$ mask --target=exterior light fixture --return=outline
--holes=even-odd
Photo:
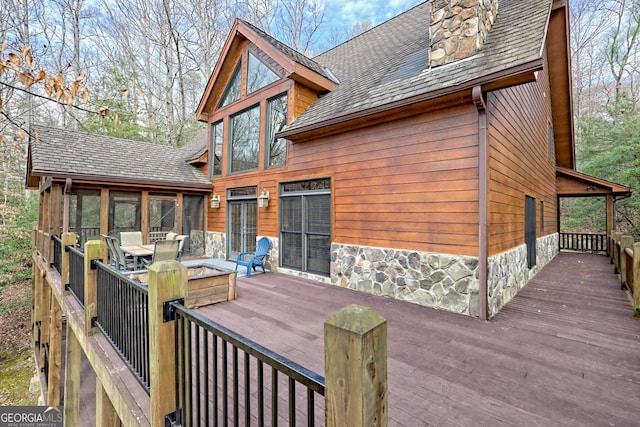
[[[216,209],[220,207],[220,195],[214,192],[214,193],[210,201],[210,207],[214,209]]]
[[[259,196],[258,197],[258,206],[262,208],[264,208],[268,207],[270,198],[269,193],[266,189],[263,188]]]

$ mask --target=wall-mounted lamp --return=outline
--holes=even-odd
[[[586,187],[586,190],[596,190],[596,186],[592,185],[590,185]]]
[[[262,208],[264,208],[268,207],[269,203],[270,196],[269,195],[269,191],[263,188],[259,196],[258,197],[258,206]]]
[[[214,192],[214,193],[210,201],[210,207],[216,209],[220,207],[220,195]]]

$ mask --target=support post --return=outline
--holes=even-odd
[[[148,282],[149,348],[151,427],[165,426],[165,416],[176,411],[176,400],[177,386],[174,373],[176,360],[175,343],[175,320],[163,321],[163,306],[166,302],[186,297],[187,289],[187,268],[178,261],[165,261],[152,264],[149,269]]]
[[[619,268],[620,272],[621,288],[624,289],[628,286],[629,281],[627,277],[627,262],[626,249],[632,247],[634,242],[632,236],[622,236],[621,240],[620,249],[620,266]]]
[[[85,329],[87,337],[96,333],[97,327],[92,326],[92,319],[97,316],[97,270],[91,268],[91,261],[98,259],[100,259],[102,248],[101,241],[97,240],[90,240],[85,243],[84,260],[84,294],[85,316]]]
[[[633,300],[634,318],[640,318],[640,242],[637,243],[634,243],[633,248],[634,257],[633,258],[633,287],[632,291],[633,295]]]
[[[62,310],[57,298],[51,298],[51,317],[49,343],[49,358],[47,394],[47,406],[60,406],[61,402],[61,393],[62,381],[61,377],[62,349]]]
[[[41,322],[40,337],[40,362],[39,364],[40,368],[44,368],[45,356],[45,346],[49,346],[50,332],[51,310],[52,290],[46,278],[46,270],[42,270],[43,264],[40,256],[38,263],[39,267],[38,276],[39,274],[42,287],[42,291],[40,297]]]
[[[43,313],[42,301],[43,287],[43,280],[40,274],[40,265],[35,259],[32,263],[32,284],[33,306],[32,320],[33,344],[33,349],[39,348],[41,340],[41,328]]]
[[[67,426],[80,426],[79,416],[80,410],[80,394],[81,372],[81,359],[82,349],[78,340],[69,323],[67,323],[66,342],[65,367],[64,404],[64,421]]]
[[[96,390],[95,394],[96,402],[96,427],[120,427],[121,423],[116,411],[99,378],[96,378]]]
[[[379,426],[384,427],[388,425],[387,346],[387,321],[370,308],[355,305],[351,305],[339,311],[326,321],[324,326],[325,340],[325,389],[326,423],[327,427],[340,427],[345,426],[358,427]]]

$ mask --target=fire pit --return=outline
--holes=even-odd
[[[187,294],[185,297],[185,307],[190,308],[195,308],[236,298],[236,280],[237,272],[204,264],[200,265],[192,266],[187,267],[187,277],[188,281]],[[144,284],[148,284],[148,272],[146,271],[134,272],[128,274],[132,279]]]

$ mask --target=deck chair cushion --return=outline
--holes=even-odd
[[[142,235],[142,231],[134,231],[130,232],[120,232],[120,244],[123,246],[128,246],[141,245],[143,244]]]
[[[150,261],[143,260],[144,263],[148,265],[161,261],[170,261],[177,260],[180,243],[180,240],[160,240],[155,242],[154,252],[153,257]]]

